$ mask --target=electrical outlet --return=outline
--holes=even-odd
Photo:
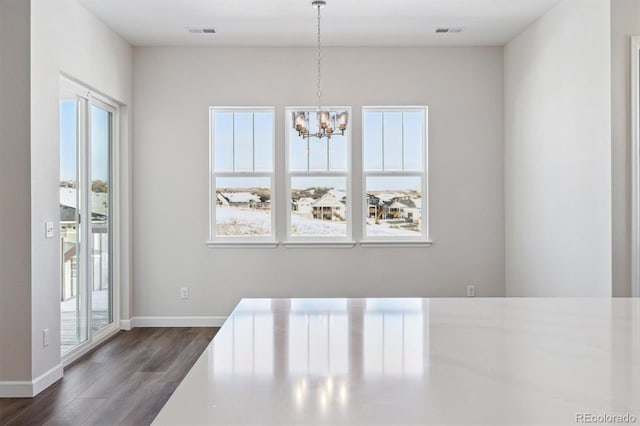
[[[180,290],[180,298],[183,299],[188,299],[189,297],[189,288],[187,287],[181,287]]]
[[[46,222],[45,223],[45,238],[49,239],[54,237],[54,224],[52,221],[48,221]]]
[[[476,293],[476,290],[474,285],[469,285],[466,287],[467,293],[467,297],[475,297]]]
[[[42,339],[43,347],[47,347],[49,344],[49,329],[47,328],[42,330]]]

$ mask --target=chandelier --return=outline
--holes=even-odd
[[[317,90],[318,106],[315,115],[317,123],[317,130],[314,134],[310,132],[310,113],[307,111],[297,111],[292,113],[292,121],[294,129],[298,132],[298,136],[308,139],[314,137],[320,139],[325,138],[330,139],[333,134],[344,135],[348,122],[348,115],[347,111],[332,111],[322,108],[321,73],[321,62],[322,58],[321,51],[321,14],[320,9],[327,4],[325,0],[314,0],[311,5],[317,8]]]

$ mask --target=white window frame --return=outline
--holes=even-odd
[[[423,246],[428,247],[433,244],[429,236],[429,228],[430,216],[429,211],[428,170],[428,150],[429,146],[428,133],[428,106],[362,106],[362,164],[362,209],[361,213],[362,227],[362,238],[360,245],[364,247],[405,246]],[[367,171],[365,167],[365,112],[419,112],[423,114],[423,148],[422,171]],[[367,220],[369,207],[367,200],[367,177],[421,177],[422,204],[421,206],[422,230],[419,236],[367,236]],[[384,137],[382,142],[384,147]]]
[[[631,103],[631,127],[632,183],[632,189],[631,226],[632,230],[631,247],[631,295],[634,297],[640,297],[640,36],[633,36],[630,43],[631,47],[630,57],[631,93],[630,99]]]
[[[209,235],[209,240],[205,243],[210,247],[256,247],[275,248],[278,244],[276,237],[276,214],[277,210],[275,157],[276,153],[275,147],[276,143],[275,136],[275,118],[276,114],[275,107],[256,107],[242,106],[238,107],[220,106],[210,106],[209,111]],[[272,166],[270,172],[216,172],[215,167],[215,142],[214,138],[215,122],[215,113],[228,112],[232,113],[241,112],[272,112]],[[216,178],[234,178],[260,177],[270,178],[271,184],[271,194],[270,198],[271,208],[271,232],[269,236],[219,236],[215,234],[216,226]]]
[[[285,107],[284,127],[285,139],[285,171],[286,215],[286,241],[282,244],[286,247],[312,247],[345,248],[353,247],[355,243],[353,239],[353,219],[354,213],[353,202],[354,198],[352,188],[352,137],[351,126],[347,126],[345,133],[347,140],[347,172],[321,171],[290,171],[290,164],[290,128],[292,127],[291,114],[296,111],[315,111],[318,107],[310,106]],[[347,215],[346,236],[291,236],[291,180],[295,177],[344,177],[346,181],[347,201],[346,209]],[[339,106],[327,106],[323,109],[331,111],[347,111],[351,118],[351,107]],[[308,143],[314,143],[316,138],[312,137]]]

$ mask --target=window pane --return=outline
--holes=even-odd
[[[87,292],[79,281],[80,260],[79,251],[78,197],[77,160],[79,123],[77,118],[78,110],[78,101],[72,97],[60,100],[60,132],[59,136],[60,150],[60,182],[59,194],[61,253],[60,261],[61,281],[61,324],[60,328],[61,338],[61,354],[64,354],[88,338],[86,317],[82,308],[87,299]]]
[[[347,229],[347,206],[346,177],[291,177],[291,236],[346,236]]]
[[[348,146],[349,141],[348,136],[343,136],[336,133],[329,141],[325,138],[319,139],[315,137],[307,138],[300,137],[297,132],[293,127],[290,116],[291,110],[288,111],[289,151],[289,171],[310,171],[314,172],[323,171],[332,171],[347,172],[349,167]],[[315,134],[318,128],[317,123],[317,115],[315,111],[307,111],[309,116],[309,134]]]
[[[273,168],[273,112],[256,112],[254,115],[255,149],[254,153],[255,157],[255,171],[267,172],[271,172]]]
[[[326,138],[319,139],[315,138],[311,138],[309,141],[309,171],[328,171],[328,144]]]
[[[319,139],[311,137],[308,141],[308,157],[309,155],[308,164],[308,171],[328,171],[328,144],[326,138]],[[315,111],[311,111],[309,114],[309,129],[310,133],[317,133],[318,129],[317,122],[317,115]]]
[[[290,129],[289,142],[289,165],[290,171],[308,171],[308,150],[309,140],[298,136],[296,129]]]
[[[366,177],[366,202],[368,206],[366,214],[366,236],[407,236],[420,237],[422,232],[423,217],[421,212],[422,204],[421,177]]]
[[[215,170],[224,172],[233,171],[233,113],[229,112],[215,112],[214,117],[215,165]]]
[[[234,161],[235,159],[234,171],[253,171],[253,112],[236,112],[234,115]]]
[[[424,114],[421,112],[404,112],[404,171],[423,171],[423,150],[422,150],[424,134],[423,133],[423,128]]]
[[[386,171],[398,171],[402,170],[402,162],[403,158],[402,151],[402,112],[385,112],[383,115],[383,120],[384,130],[383,128],[384,160],[383,169]]]
[[[215,209],[216,221],[216,236],[271,236],[271,177],[244,177],[242,178],[215,178],[216,192]]]
[[[383,153],[382,142],[382,112],[364,111],[364,128],[363,132],[364,140],[364,170],[375,171],[380,171],[383,169],[382,164]]]
[[[92,104],[91,109],[91,168],[90,172],[91,194],[90,206],[91,212],[90,244],[91,256],[91,281],[90,285],[92,290],[91,301],[91,325],[92,331],[96,331],[112,322],[112,316],[111,309],[112,305],[110,249],[111,245],[110,194],[110,147],[112,138],[111,131],[111,113]]]
[[[329,171],[348,171],[348,155],[347,136],[336,135],[331,137],[331,139],[329,142]]]
[[[313,111],[309,111],[309,132],[313,134],[317,133],[318,131],[317,115],[314,109]]]
[[[77,188],[77,152],[78,148],[77,131],[78,127],[77,120],[77,100],[60,100],[60,107],[60,177],[61,181],[67,185],[61,185],[61,187],[65,186],[71,188]]]

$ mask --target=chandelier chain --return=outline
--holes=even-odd
[[[312,6],[317,8],[317,109],[315,113],[316,124],[310,124],[312,111],[309,110],[293,111],[291,116],[293,127],[301,138],[308,140],[313,137],[320,140],[326,138],[328,142],[332,136],[337,135],[344,136],[348,125],[348,111],[324,110],[323,111],[322,100],[322,69],[321,8],[326,5],[326,0],[312,0]]]
[[[318,106],[318,110],[321,110],[322,105],[321,104],[321,98],[322,94],[321,87],[321,58],[322,60],[321,51],[321,7],[319,4],[317,7],[317,41],[318,45],[317,52],[317,88]]]

